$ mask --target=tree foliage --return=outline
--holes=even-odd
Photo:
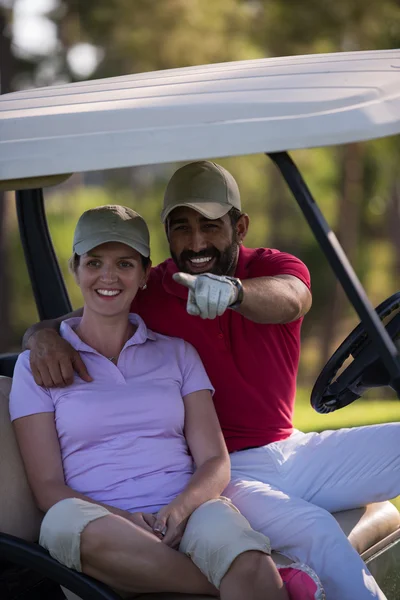
[[[64,0],[48,15],[58,27],[59,46],[54,55],[42,58],[46,65],[53,61],[53,80],[77,78],[68,60],[68,54],[78,43],[89,43],[98,48],[101,59],[92,75],[96,78],[185,66],[271,56],[398,47],[400,39],[400,8],[397,0],[334,0],[181,0]],[[294,156],[330,224],[336,232],[375,304],[398,289],[400,270],[400,181],[398,173],[400,146],[398,138],[345,147],[295,152]],[[304,352],[302,373],[315,375],[315,371],[356,320],[337,286],[329,268],[301,214],[273,165],[263,155],[219,161],[234,173],[241,189],[244,207],[253,219],[248,244],[280,247],[299,256],[310,266],[313,282],[314,306],[304,325]],[[153,242],[153,259],[156,263],[166,257],[168,251],[159,217],[163,189],[175,165],[155,169],[145,168],[106,172],[101,190],[92,186],[85,192],[74,186],[47,195],[51,229],[60,261],[66,265],[74,223],[85,206],[118,201],[135,207],[149,220]],[[14,270],[15,297],[20,299],[13,306],[16,337],[34,318],[33,302],[26,308],[29,286],[25,275]],[[43,64],[35,58],[30,71],[32,84],[38,81],[38,73],[43,72]],[[17,238],[14,232],[13,251],[20,261]],[[72,281],[68,279],[75,304],[79,302]],[[28,70],[29,60],[17,67],[18,73]]]

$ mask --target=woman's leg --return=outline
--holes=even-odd
[[[187,556],[166,546],[156,537],[125,519],[112,514],[102,507],[76,499],[67,499],[53,506],[45,517],[42,525],[40,543],[47,548],[54,557],[65,565],[91,576],[119,591],[130,594],[148,592],[171,592],[212,595],[218,596],[216,588],[208,582],[206,578]]]
[[[81,549],[82,571],[114,588],[128,593],[151,592],[172,592],[217,595],[217,591],[187,556],[168,547],[152,534],[115,515],[110,515],[90,523],[83,532],[81,540]]]
[[[280,576],[270,556],[269,540],[264,535],[252,530],[248,522],[228,500],[221,498],[207,502],[199,507],[190,517],[179,549],[189,556],[214,586],[220,590],[221,599],[238,600],[245,598],[249,600],[288,600],[288,596]]]
[[[288,600],[289,597],[278,571],[271,557],[257,551],[247,551],[236,558],[220,583],[220,595],[221,599],[235,600],[243,600],[243,598],[254,600]]]

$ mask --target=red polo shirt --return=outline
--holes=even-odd
[[[260,446],[286,438],[291,434],[296,381],[300,350],[300,331],[302,319],[286,324],[257,324],[230,309],[212,321],[188,315],[186,311],[187,289],[173,280],[172,275],[178,270],[171,258],[152,269],[147,289],[139,292],[132,305],[132,312],[138,312],[150,329],[171,336],[180,337],[189,342],[197,349],[215,389],[214,401],[222,429],[230,452],[253,446]],[[248,249],[241,246],[235,276],[243,280],[251,278],[284,274],[295,275],[310,288],[310,277],[307,267],[296,257],[271,249]]]

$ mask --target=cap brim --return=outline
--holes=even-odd
[[[86,253],[100,245],[110,242],[117,242],[125,244],[138,252],[145,257],[150,257],[150,248],[146,244],[130,239],[123,238],[122,236],[114,236],[111,234],[102,236],[96,235],[75,244],[72,251],[80,256]]]
[[[205,217],[209,219],[214,220],[220,218],[229,212],[233,208],[231,204],[224,204],[213,202],[203,202],[199,203],[193,202],[185,202],[164,208],[161,214],[161,219],[164,224],[169,214],[174,210],[179,207],[187,207],[191,208]]]

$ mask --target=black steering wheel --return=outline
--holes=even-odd
[[[311,405],[318,413],[328,413],[344,407],[361,397],[368,388],[386,386],[390,385],[390,376],[369,336],[361,322],[349,335],[330,358],[318,377],[311,393]],[[382,303],[375,309],[392,340],[398,345],[400,341],[400,292],[397,292]],[[354,359],[340,371],[349,357]]]

